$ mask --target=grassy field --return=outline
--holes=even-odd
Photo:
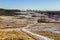
[[[31,26],[38,26],[42,27],[40,26],[45,27],[52,27],[53,25],[53,27],[56,26],[56,27],[59,26],[60,26],[60,23],[38,23],[34,25]]]
[[[60,40],[60,34],[56,34],[51,32],[43,31],[36,31],[33,33],[37,33],[37,34],[45,36],[51,38],[55,40]]]
[[[18,30],[15,30],[11,31],[0,31],[0,40],[36,40],[34,39],[22,32]]]
[[[60,23],[39,23],[32,25],[26,29],[34,33],[38,33],[37,34],[45,36],[51,38],[55,40],[60,40]],[[58,30],[58,34],[57,32]]]
[[[25,27],[30,24],[32,24],[38,20],[35,18],[28,18],[18,19],[18,17],[12,16],[0,16],[0,28],[18,28]],[[35,19],[36,19],[36,20],[35,21]]]

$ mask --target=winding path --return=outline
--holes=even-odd
[[[26,28],[27,28],[31,25],[33,25],[35,24],[31,24],[29,25],[26,25],[28,26],[21,29],[21,30],[26,33],[29,34],[33,35],[33,36],[37,37],[42,40],[53,40],[53,39],[40,35],[39,35],[35,33],[33,33],[27,30]]]
[[[36,37],[37,37],[42,40],[54,40],[47,37],[40,35],[33,33],[23,28],[22,27],[22,31],[23,31]]]
[[[35,33],[33,33],[27,30],[26,28],[27,28],[31,25],[33,25],[35,24],[30,24],[30,25],[26,25],[28,26],[23,28],[18,28],[6,29],[0,31],[9,31],[16,30],[20,30],[28,34],[30,34],[42,40],[53,40],[53,39],[40,35],[39,35]]]

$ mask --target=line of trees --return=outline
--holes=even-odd
[[[20,10],[16,9],[17,10],[9,9],[0,9],[0,16],[3,15],[7,16],[11,16],[15,15],[15,12],[20,12]]]

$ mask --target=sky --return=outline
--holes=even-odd
[[[37,10],[60,10],[60,0],[0,0],[0,8],[11,9],[20,9],[24,10],[28,9]]]

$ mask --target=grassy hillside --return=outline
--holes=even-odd
[[[5,31],[0,31],[0,40],[35,40],[22,32],[18,30],[14,30],[12,31],[7,31],[9,32]]]

